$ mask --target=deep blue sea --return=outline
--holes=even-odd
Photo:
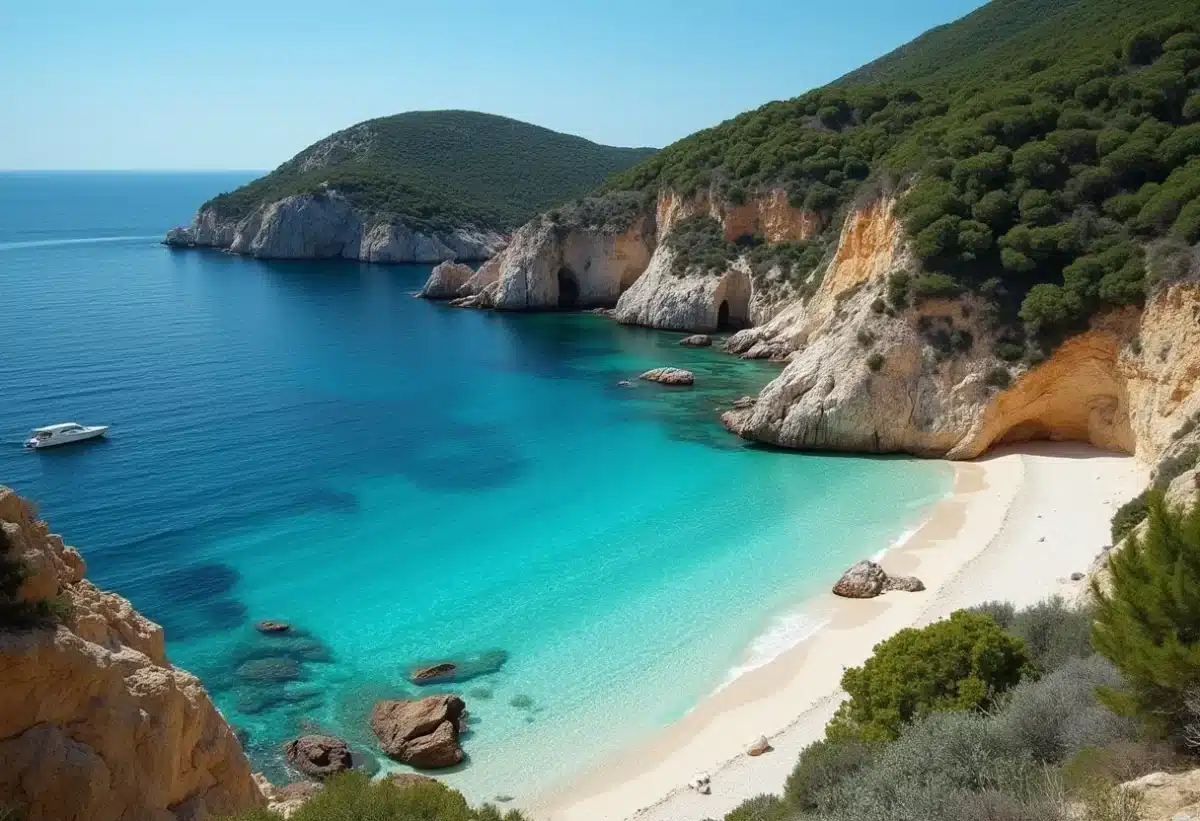
[[[778,367],[677,346],[680,335],[621,327],[591,314],[503,315],[456,309],[412,298],[429,267],[255,261],[217,253],[171,251],[157,243],[167,228],[187,221],[199,203],[254,174],[0,174],[0,480],[39,502],[42,514],[87,558],[91,577],[165,626],[171,659],[200,676],[243,737],[256,766],[281,779],[280,743],[305,730],[331,731],[372,750],[366,716],[376,698],[417,693],[405,677],[414,664],[450,658],[497,670],[446,688],[464,693],[472,717],[467,764],[445,779],[480,801],[501,792],[520,798],[680,716],[732,675],[783,650],[808,627],[788,616],[850,563],[885,548],[949,488],[950,473],[939,463],[781,453],[749,447],[722,431],[716,409],[764,385]],[[33,453],[20,447],[30,428],[60,421],[112,424],[108,439]],[[659,364],[688,367],[698,374],[695,390],[616,384]],[[297,625],[293,638],[259,637],[252,624],[269,617]]]

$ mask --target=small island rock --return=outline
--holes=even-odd
[[[658,383],[666,385],[687,386],[694,384],[694,376],[692,372],[683,369],[668,367],[663,367],[650,370],[640,375],[639,379]]]
[[[473,270],[467,265],[446,260],[435,267],[422,290],[420,295],[424,298],[434,300],[448,300],[459,296],[459,291],[474,274]]]
[[[458,743],[459,721],[465,710],[465,703],[456,695],[438,695],[416,700],[382,700],[376,703],[370,718],[371,729],[379,739],[383,752],[394,759],[418,768],[438,768],[452,766],[461,762],[465,756]]]
[[[705,334],[696,334],[684,338],[680,340],[679,344],[683,346],[692,347],[708,347],[712,345],[712,341],[711,337]]]
[[[347,742],[335,737],[320,735],[305,735],[286,744],[284,750],[287,761],[297,770],[307,776],[317,779],[323,779],[352,767],[352,756]]]

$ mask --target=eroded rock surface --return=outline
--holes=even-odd
[[[320,735],[305,735],[285,745],[284,752],[286,760],[297,770],[307,776],[317,779],[323,779],[352,767],[353,763],[350,748],[344,740],[335,737]]]
[[[647,371],[640,375],[639,379],[666,385],[679,386],[688,386],[694,384],[694,373],[683,369],[668,367],[662,367]]]
[[[7,488],[0,487],[0,521],[9,555],[23,561],[30,573],[18,596],[31,601],[60,598],[69,614],[63,623],[34,629],[0,629],[0,794],[0,804],[20,808],[26,821],[199,821],[266,805],[238,740],[196,677],[171,665],[165,654],[162,629],[139,614],[123,597],[101,591],[84,578],[85,564],[79,553],[52,534],[27,503]]]
[[[469,266],[459,263],[447,261],[439,264],[433,269],[430,276],[422,289],[421,296],[428,299],[445,300],[456,298],[463,287],[475,274]]]
[[[465,711],[465,704],[459,697],[452,695],[439,695],[416,700],[382,700],[376,703],[370,718],[370,727],[380,741],[381,749],[390,757],[415,767],[427,769],[449,767],[461,762],[465,756],[458,742],[459,723]]]
[[[851,566],[834,585],[832,592],[840,596],[850,598],[872,598],[892,590],[911,592],[919,592],[925,589],[924,584],[916,577],[900,576],[890,577],[877,562],[861,561]]]

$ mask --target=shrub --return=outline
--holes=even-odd
[[[846,670],[841,683],[850,697],[839,709],[828,730],[832,737],[847,735],[870,739],[895,739],[904,723],[934,711],[985,709],[998,695],[1015,685],[1030,668],[1022,643],[1002,630],[990,617],[959,610],[946,619],[919,629],[907,628],[875,646],[873,656],[862,666]]]
[[[877,352],[867,356],[866,363],[871,372],[877,372],[881,370],[884,364],[885,360],[883,356]]]
[[[784,797],[789,804],[804,811],[816,810],[831,803],[830,792],[875,761],[883,749],[883,744],[855,738],[824,739],[811,744],[803,750],[784,787]]]
[[[871,310],[878,315],[884,313],[887,307],[885,301],[881,298],[876,298],[871,305]]]
[[[715,219],[705,214],[680,219],[664,241],[673,252],[672,273],[680,277],[690,269],[704,273],[723,273],[731,260],[738,255],[737,245],[725,240],[721,224]]]
[[[985,374],[984,381],[987,386],[1001,389],[1005,389],[1011,385],[1012,378],[1008,369],[1002,366],[994,366]]]
[[[18,593],[29,572],[20,560],[13,555],[7,534],[0,526],[0,628],[28,629],[52,624],[56,621],[65,621],[70,619],[70,600],[64,597],[48,601],[30,601],[17,598]]]
[[[994,351],[997,357],[1007,362],[1015,362],[1020,360],[1025,354],[1025,345],[1012,342],[1000,342],[995,347]]]
[[[787,821],[790,814],[789,809],[785,802],[777,796],[768,794],[763,794],[747,800],[724,816],[724,821]]]
[[[912,281],[912,293],[918,300],[929,298],[952,298],[958,295],[960,288],[949,275],[938,273],[920,275]]]
[[[1130,740],[1137,737],[1138,728],[1135,722],[1115,714],[1100,702],[1096,695],[1096,687],[1118,687],[1123,679],[1109,661],[1097,656],[1085,659],[1074,658],[1042,679],[1020,682],[992,718],[991,727],[1008,749],[1021,750],[1041,762],[1060,763],[1086,748],[1106,745],[1119,740]]]
[[[1095,747],[1086,747],[1080,750],[1067,761],[1063,769],[1064,777],[1068,787],[1077,789],[1097,780],[1107,783],[1123,783],[1151,772],[1170,770],[1179,766],[1180,759],[1171,746],[1160,741],[1140,739],[1126,739]]]
[[[1123,505],[1118,509],[1111,520],[1110,529],[1113,545],[1117,544],[1129,535],[1135,527],[1145,520],[1148,512],[1149,500],[1152,492],[1148,489]]]
[[[429,782],[401,788],[386,780],[374,782],[358,771],[346,771],[329,778],[322,789],[290,816],[293,821],[415,821],[521,821],[524,816],[513,810],[502,816],[495,808],[487,805],[477,810],[469,806],[461,794],[438,782]],[[232,821],[277,821],[283,816],[264,810],[253,810],[233,817]]]
[[[894,308],[901,309],[907,306],[908,292],[912,277],[907,271],[902,270],[891,273],[887,280],[887,295],[888,301]]]
[[[869,347],[874,344],[876,337],[869,329],[859,329],[856,334],[856,338],[859,345],[863,347]]]
[[[1091,607],[1070,607],[1058,595],[1016,612],[1007,630],[1021,640],[1032,663],[1042,672],[1051,672],[1063,666],[1072,659],[1089,657],[1095,652],[1091,644],[1091,633],[1094,611]]]
[[[1092,640],[1096,649],[1115,664],[1129,684],[1122,690],[1104,690],[1103,697],[1114,710],[1142,718],[1155,730],[1173,735],[1180,733],[1188,717],[1186,703],[1191,690],[1200,678],[1200,504],[1188,510],[1170,509],[1157,491],[1148,497],[1148,526],[1143,536],[1131,535],[1122,550],[1110,556],[1111,592],[1105,592],[1094,582],[1093,589],[1098,605]]]

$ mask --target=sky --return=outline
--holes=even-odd
[[[983,4],[978,0],[754,0],[607,0],[510,0],[506,2],[327,0],[208,0],[193,3],[78,0],[0,2],[0,169],[270,169],[327,134],[372,117],[412,110],[459,108],[501,114],[610,145],[659,147],[769,101],[797,96]]]

